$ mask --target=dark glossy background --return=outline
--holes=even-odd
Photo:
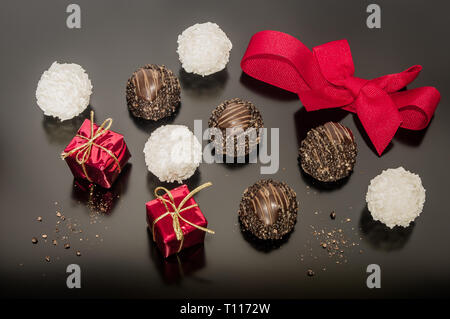
[[[367,1],[356,0],[340,1],[79,1],[82,9],[82,30],[69,30],[65,26],[67,1],[2,1],[0,13],[1,34],[0,183],[1,204],[0,227],[0,289],[2,297],[73,297],[102,298],[238,297],[311,298],[448,297],[450,293],[450,217],[448,206],[450,108],[449,110],[449,1],[374,1],[382,6],[382,30],[369,30],[365,25]],[[286,243],[278,249],[263,253],[244,238],[239,229],[237,210],[243,189],[260,179],[259,164],[245,165],[203,164],[188,182],[190,187],[212,180],[214,186],[198,194],[196,198],[216,235],[207,235],[204,247],[197,247],[179,258],[184,275],[180,275],[177,259],[164,261],[155,249],[146,228],[145,206],[158,182],[146,169],[142,149],[151,132],[162,123],[184,124],[193,129],[193,119],[202,119],[205,126],[213,108],[226,99],[235,97],[250,99],[260,108],[266,127],[280,127],[280,171],[273,178],[287,182],[297,193],[300,207],[297,225]],[[350,114],[332,111],[307,114],[295,96],[242,75],[239,63],[252,34],[263,29],[274,29],[292,34],[310,47],[341,38],[349,39],[355,63],[356,75],[369,78],[400,71],[419,63],[425,68],[412,87],[434,85],[441,91],[442,100],[428,128],[420,132],[400,130],[386,153],[380,159],[370,147],[357,119]],[[55,61],[80,63],[87,71],[95,88],[90,102],[98,123],[107,117],[114,118],[113,129],[124,134],[132,155],[131,164],[118,181],[112,194],[99,193],[94,196],[119,196],[110,213],[91,225],[86,199],[88,195],[73,185],[73,176],[58,155],[75,133],[84,117],[62,123],[43,116],[35,101],[35,89],[41,74]],[[308,129],[329,119],[339,120],[354,131],[359,151],[354,173],[342,187],[329,191],[313,186],[297,167],[297,145]],[[368,182],[385,168],[402,166],[420,175],[427,192],[424,212],[409,229],[390,231],[372,220],[364,205]],[[128,112],[125,101],[125,82],[136,68],[147,63],[165,64],[179,76],[182,87],[182,104],[179,112],[173,119],[152,124],[136,120]],[[186,74],[181,70],[176,51],[178,34],[192,24],[207,21],[217,22],[234,44],[226,71],[203,79]],[[311,227],[341,227],[360,247],[345,250],[347,264],[338,264],[328,257],[311,234]],[[87,242],[77,242],[77,235],[71,237],[69,250],[42,243],[31,245],[31,238],[45,232],[52,239],[57,209],[81,225]],[[65,268],[69,263],[78,263],[82,270],[82,289],[67,290]],[[382,289],[368,290],[365,284],[367,264],[378,263],[382,270]],[[334,209],[339,218],[332,222],[327,215]],[[306,277],[307,268],[315,269],[316,277]],[[34,220],[37,215],[45,218],[41,224]],[[46,254],[52,257],[51,264],[44,261]],[[77,249],[82,251],[82,257],[74,256]],[[350,218],[351,222],[340,224],[344,218]]]

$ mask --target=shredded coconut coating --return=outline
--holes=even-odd
[[[382,173],[371,180],[366,196],[368,207],[374,220],[377,220],[385,224],[390,228],[397,226],[408,227],[415,218],[419,216],[422,211],[425,200],[425,190],[420,179],[419,175],[410,172],[401,167],[394,169],[386,169]]]
[[[202,147],[199,141],[187,127],[182,125],[166,125],[158,128],[152,133],[144,147],[145,161],[149,171],[158,177],[161,182],[172,182],[176,181],[180,184],[184,180],[192,176],[202,160]]]
[[[61,119],[62,121],[70,119],[78,115],[84,111],[89,104],[90,96],[92,93],[92,85],[87,73],[79,64],[70,64],[54,62],[50,68],[42,74],[37,86],[36,97],[38,106],[43,110],[45,115],[55,117]]]
[[[215,73],[224,69],[229,60],[230,51],[232,48],[232,44],[228,37],[220,28],[217,24],[209,22],[201,24],[196,24],[186,29],[178,37],[178,47],[177,52],[182,66],[187,73],[194,73],[203,76],[209,75]]]

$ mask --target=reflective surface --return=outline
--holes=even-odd
[[[0,285],[2,297],[67,298],[119,298],[236,297],[312,298],[448,297],[450,293],[449,216],[447,206],[450,152],[448,147],[450,110],[448,97],[450,77],[447,12],[450,8],[446,1],[376,1],[382,8],[382,30],[368,30],[365,24],[367,3],[359,1],[241,1],[78,1],[82,11],[82,30],[66,29],[66,3],[58,1],[6,1],[0,13],[2,46],[1,71],[0,146],[1,241]],[[306,113],[296,96],[242,75],[239,63],[252,34],[263,29],[275,29],[292,34],[310,47],[346,37],[351,47],[357,76],[369,78],[400,71],[414,64],[422,64],[424,69],[412,87],[434,85],[441,91],[442,100],[428,128],[418,133],[401,129],[381,159],[376,155],[357,118],[345,112],[334,110]],[[260,109],[266,127],[280,127],[280,170],[272,176],[260,176],[260,164],[202,164],[197,172],[187,183],[191,189],[207,181],[215,184],[195,197],[216,235],[206,235],[205,246],[193,247],[174,258],[163,260],[152,242],[145,220],[145,203],[153,198],[153,189],[160,185],[172,188],[177,184],[160,183],[146,168],[142,151],[150,133],[162,124],[183,124],[193,129],[195,119],[201,119],[205,128],[212,110],[223,101],[235,97],[251,100]],[[35,101],[35,89],[41,74],[55,61],[80,63],[87,71],[94,86],[90,109],[94,109],[97,124],[109,116],[115,120],[111,129],[124,135],[132,156],[130,163],[111,190],[106,191],[76,182],[59,155],[89,113],[63,123],[44,116]],[[242,192],[259,179],[268,177],[284,181],[297,192],[300,208],[294,233],[271,248],[241,233],[237,213]],[[297,148],[309,129],[330,120],[339,121],[353,131],[358,148],[358,156],[353,175],[332,188],[325,187],[300,172],[297,160]],[[427,191],[423,214],[409,228],[391,230],[372,220],[365,203],[365,195],[369,181],[384,169],[400,166],[419,174]],[[125,100],[126,81],[135,69],[148,63],[164,64],[179,76],[182,89],[181,109],[172,117],[156,123],[135,119],[128,111]],[[176,52],[176,36],[193,23],[207,21],[217,22],[232,40],[233,47],[227,69],[204,79],[181,71]],[[382,272],[382,289],[371,290],[366,287],[366,266],[373,263],[380,264]],[[72,263],[80,264],[82,272],[82,289],[67,289],[65,268]],[[322,230],[343,241],[337,254],[331,256],[320,245],[323,240]],[[306,276],[307,269],[315,270],[315,277]],[[333,210],[337,216],[334,221],[328,216]],[[37,237],[39,242],[33,246],[31,237]]]

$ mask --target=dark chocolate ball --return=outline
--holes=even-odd
[[[218,128],[222,134],[221,144],[218,138],[212,136],[212,140],[216,142],[216,150],[224,154],[235,157],[243,155],[247,155],[256,148],[260,140],[260,134],[259,129],[263,127],[263,121],[260,112],[253,103],[237,98],[225,101],[214,109],[210,118],[209,123],[209,128]]]
[[[163,65],[148,64],[143,67],[136,70],[127,82],[126,95],[127,104],[129,109],[134,116],[150,120],[158,120],[170,116],[178,109],[180,101],[180,86],[179,81],[172,71],[168,69]]]
[[[261,180],[256,183],[244,191],[238,212],[241,223],[245,231],[250,231],[255,237],[265,240],[269,239],[274,240],[278,240],[282,238],[292,230],[296,222],[298,206],[295,193],[289,186],[282,182],[278,182],[270,179],[268,180]]]
[[[305,173],[322,182],[334,182],[349,176],[352,171],[356,161],[357,149],[353,135],[350,129],[338,123],[328,122],[323,125],[310,130],[307,134],[306,138],[302,141],[299,151],[301,166]]]

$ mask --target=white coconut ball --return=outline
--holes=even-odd
[[[161,182],[172,182],[176,181],[180,183],[184,180],[192,176],[202,160],[202,147],[199,141],[189,129],[183,125],[166,125],[158,128],[152,133],[144,147],[145,161],[149,171],[158,177]]]
[[[408,227],[411,222],[421,214],[425,200],[425,190],[423,186],[419,175],[410,172],[401,167],[394,169],[386,169],[382,173],[371,180],[366,196],[368,208],[374,220],[377,220],[392,228],[396,226]]]
[[[217,24],[209,22],[200,24],[196,24],[186,29],[178,37],[178,47],[177,52],[182,66],[186,72],[198,74],[204,76],[215,73],[224,69],[229,60],[230,51],[232,48],[232,44],[228,37],[220,28]]]
[[[53,62],[49,69],[43,73],[38,83],[36,93],[37,104],[43,110],[45,115],[56,117],[64,121],[72,118],[83,112],[89,104],[90,96],[92,93],[92,85],[87,73],[80,65],[71,63],[72,64]]]

